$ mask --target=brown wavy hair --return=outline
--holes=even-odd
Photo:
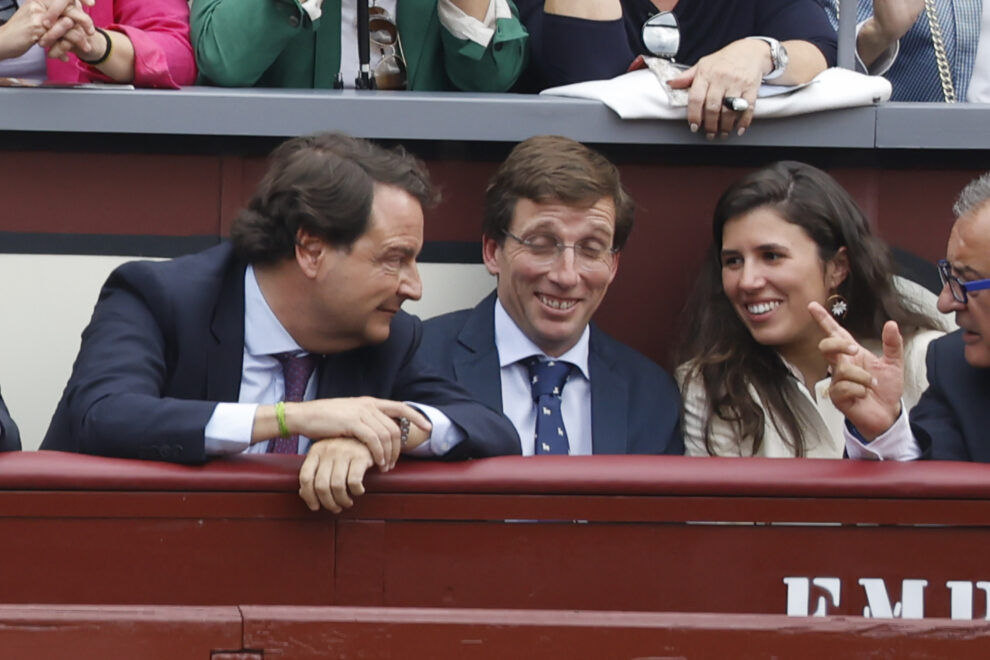
[[[730,186],[719,199],[713,215],[713,242],[682,318],[682,338],[676,353],[678,363],[692,362],[692,377],[700,377],[709,405],[709,415],[703,427],[706,449],[712,455],[711,428],[715,415],[735,426],[738,440],[752,438],[754,455],[761,445],[768,420],[792,445],[796,456],[806,456],[801,423],[794,411],[799,393],[776,349],[756,342],[723,291],[720,258],[725,223],[760,207],[770,208],[786,220],[801,227],[817,245],[820,259],[827,263],[845,246],[849,267],[848,276],[836,289],[849,303],[848,315],[841,323],[858,339],[880,339],[884,323],[892,318],[905,333],[936,327],[932,319],[912,307],[893,285],[893,260],[887,246],[871,233],[867,219],[850,195],[828,174],[812,166],[794,161],[782,161],[748,174]],[[763,406],[749,394],[749,386],[753,386]]]

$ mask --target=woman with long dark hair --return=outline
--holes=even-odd
[[[828,457],[841,458],[844,450],[843,417],[827,397],[828,365],[817,346],[825,335],[806,308],[812,300],[824,305],[865,347],[879,351],[882,326],[887,319],[895,320],[905,333],[905,406],[912,407],[927,386],[924,361],[927,344],[942,333],[933,311],[935,295],[908,281],[895,278],[889,250],[870,230],[865,216],[846,191],[828,174],[803,162],[783,161],[751,173],[733,184],[719,199],[713,217],[713,247],[688,306],[677,375],[684,399],[686,453],[695,455]]]

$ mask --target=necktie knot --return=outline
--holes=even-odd
[[[538,401],[540,397],[548,395],[559,397],[573,367],[570,363],[554,360],[545,360],[535,357],[529,360],[527,365],[529,370],[533,401]]]

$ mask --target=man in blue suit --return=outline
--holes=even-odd
[[[930,343],[927,358],[928,388],[912,411],[906,411],[900,400],[903,389],[903,346],[897,325],[889,321],[883,332],[884,355],[876,356],[857,344],[819,305],[812,312],[829,335],[820,346],[834,369],[829,395],[848,420],[847,432],[861,444],[869,443],[884,458],[909,459],[921,457],[948,460],[990,462],[990,444],[987,440],[990,423],[990,290],[990,172],[966,185],[954,207],[956,217],[947,246],[946,258],[937,263],[943,284],[937,306],[943,313],[954,313],[959,330]]]
[[[486,195],[483,225],[483,257],[488,270],[498,278],[497,289],[472,309],[454,312],[426,321],[419,355],[462,385],[480,401],[504,413],[518,430],[524,455],[547,453],[588,454],[681,454],[680,398],[672,378],[652,361],[602,332],[590,321],[617,272],[620,253],[632,229],[634,204],[622,187],[616,167],[600,154],[568,138],[543,136],[531,138],[516,146],[490,182]],[[540,363],[566,365],[564,381],[549,394],[557,403],[546,405],[537,393]],[[542,416],[562,419],[554,434],[565,442],[536,441]]]
[[[392,152],[344,135],[324,134],[290,140],[277,149],[254,197],[232,226],[232,242],[167,262],[129,262],[112,273],[102,291],[68,383],[41,448],[113,456],[189,462],[235,453],[306,453],[300,473],[300,494],[311,509],[339,510],[363,491],[362,478],[372,464],[389,470],[402,451],[429,457],[458,458],[520,453],[515,431],[504,419],[414,357],[422,333],[419,320],[399,310],[405,299],[419,299],[422,287],[415,261],[423,242],[423,207],[433,196],[423,165],[400,149]]]

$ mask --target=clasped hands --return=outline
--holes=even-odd
[[[353,497],[364,493],[363,476],[373,464],[384,472],[394,468],[403,448],[399,419],[406,418],[410,424],[407,448],[415,447],[429,437],[432,427],[430,421],[419,411],[405,403],[369,397],[326,399],[286,404],[286,418],[292,431],[314,439],[299,472],[300,496],[311,510],[316,511],[322,506],[336,513],[353,505]]]
[[[92,6],[96,0],[29,0],[20,6],[8,22],[0,27],[0,56],[5,59],[21,56],[34,44],[38,44],[47,51],[49,57],[66,60],[69,52],[84,56],[84,59],[94,59],[85,55],[94,52],[104,40],[96,31],[91,18],[83,9],[83,5]]]
[[[901,398],[904,387],[903,339],[895,322],[890,320],[883,326],[882,337],[883,353],[878,356],[862,346],[819,303],[811,302],[808,310],[827,335],[819,344],[819,349],[831,366],[831,383],[827,393],[835,405],[867,441],[871,441],[889,429],[901,414]]]

